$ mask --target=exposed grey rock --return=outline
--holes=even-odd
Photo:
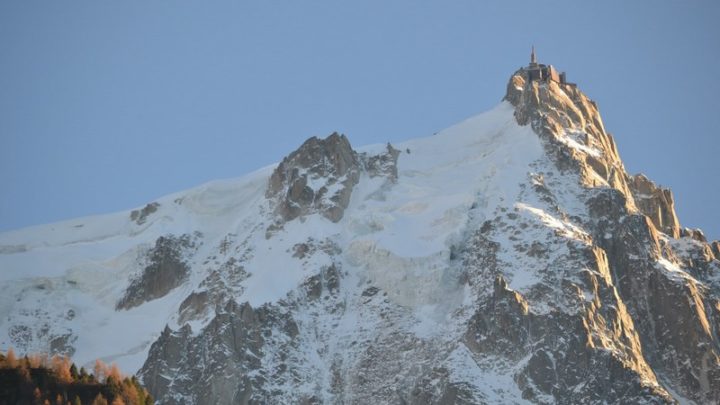
[[[396,182],[398,177],[397,165],[397,161],[401,151],[395,149],[389,142],[386,146],[386,152],[378,155],[367,156],[365,153],[361,156],[364,161],[367,172],[370,177],[386,177],[391,182]]]
[[[219,306],[223,306],[234,297],[242,294],[245,290],[241,283],[250,276],[234,257],[231,257],[218,268],[211,271],[208,275],[199,285],[197,290],[192,292],[180,305],[178,311],[179,317],[178,322],[181,324],[193,320],[201,319],[211,313]],[[222,243],[219,250],[223,250]]]
[[[185,323],[190,320],[201,318],[206,312],[210,304],[210,293],[207,291],[196,292],[194,291],[183,300],[178,310],[179,314],[179,323]]]
[[[265,196],[271,200],[279,220],[268,227],[266,234],[267,238],[281,228],[283,223],[301,217],[318,213],[335,223],[341,220],[349,203],[353,188],[358,182],[362,173],[366,173],[370,177],[385,177],[390,184],[395,183],[398,177],[397,162],[400,152],[388,144],[385,152],[377,155],[359,154],[354,151],[346,136],[334,133],[324,139],[313,137],[304,142],[298,149],[283,159],[271,176]]]
[[[76,350],[73,344],[77,339],[77,337],[69,333],[51,338],[49,342],[50,344],[50,355],[61,355],[70,357],[74,354]]]
[[[325,291],[330,294],[336,294],[338,291],[340,275],[337,268],[334,264],[330,266],[322,268],[320,273],[307,279],[303,285],[306,293],[309,300],[314,300],[320,298],[324,290]]]
[[[607,226],[606,222],[619,219],[628,214],[626,199],[625,195],[619,191],[614,189],[596,189],[586,203],[588,207],[590,217],[599,223]]]
[[[130,215],[130,219],[140,225],[144,224],[149,216],[153,213],[156,212],[160,205],[160,204],[156,202],[148,203],[148,204],[140,210],[133,210]]]
[[[338,222],[342,217],[348,205],[353,188],[359,179],[361,167],[357,153],[353,150],[347,138],[336,132],[324,139],[313,137],[304,142],[299,148],[283,159],[270,178],[266,196],[275,202],[275,212],[286,222],[298,217],[314,213],[319,213],[333,222]]]
[[[300,259],[305,259],[306,257],[310,257],[319,251],[331,256],[339,255],[342,251],[338,245],[334,241],[327,239],[319,241],[313,238],[309,238],[306,242],[296,244],[293,248],[293,257]]]
[[[133,308],[147,302],[164,296],[182,283],[191,273],[188,265],[183,258],[184,251],[193,249],[195,245],[190,235],[186,235],[178,237],[172,235],[162,236],[157,239],[155,245],[147,254],[148,265],[136,277],[132,279],[123,296],[116,306],[117,310]]]
[[[436,367],[417,381],[408,395],[400,398],[400,403],[418,405],[469,405],[478,403],[476,396],[466,384],[449,381],[449,374],[448,370],[442,367]]]
[[[493,295],[481,307],[470,320],[465,338],[466,345],[472,350],[479,353],[491,353],[505,357],[512,361],[516,361],[525,356],[529,338],[530,320],[528,304],[520,294],[507,288],[507,284],[503,276],[497,276],[494,282]]]
[[[9,331],[9,336],[14,347],[21,350],[25,350],[33,339],[33,335],[32,330],[28,325],[16,324],[11,327]]]
[[[682,238],[677,240],[661,241],[662,254],[676,263],[697,280],[717,288],[720,281],[720,261],[717,260],[712,249],[712,245],[704,242],[704,236],[701,240],[686,238]]]
[[[188,324],[175,332],[166,327],[161,336],[151,347],[149,355],[140,373],[144,383],[153,394],[167,404],[256,404],[272,402],[272,393],[265,390],[264,385],[267,378],[260,370],[266,341],[281,338],[273,334],[281,333],[291,341],[297,334],[297,324],[277,307],[265,306],[254,310],[248,303],[240,305],[230,300],[200,333],[194,335]],[[276,364],[280,369],[283,364]]]
[[[707,242],[706,238],[702,230],[698,229],[692,229],[684,227],[685,228],[680,229],[679,233],[679,237],[687,237],[695,240],[701,242]]]

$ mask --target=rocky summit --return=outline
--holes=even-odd
[[[674,210],[674,195],[642,174],[629,175],[593,101],[552,66],[538,63],[533,52],[530,64],[511,75],[504,98],[497,107],[431,136],[400,143],[353,148],[348,138],[335,132],[326,138],[310,138],[278,164],[236,179],[215,182],[165,197],[128,212],[79,219],[0,234],[0,345],[21,352],[48,352],[72,355],[77,364],[90,365],[98,358],[137,373],[160,404],[499,404],[522,403],[553,404],[720,404],[720,242],[708,242],[701,230],[683,228]]]

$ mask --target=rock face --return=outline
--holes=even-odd
[[[148,265],[131,281],[120,301],[116,305],[116,309],[129,309],[140,305],[144,303],[164,296],[187,279],[190,273],[190,269],[187,263],[183,260],[184,252],[195,247],[189,234],[178,237],[168,235],[159,237],[156,241],[154,246],[147,254]]]
[[[167,327],[151,348],[142,375],[144,381],[153,386],[153,390],[164,398],[164,403],[175,404],[242,404],[257,403],[263,395],[269,402],[272,397],[269,393],[261,391],[268,376],[259,373],[265,341],[283,339],[290,341],[297,335],[297,328],[292,319],[267,306],[255,310],[248,303],[239,305],[231,300],[225,307],[220,308],[201,333],[195,335],[188,324],[177,331],[172,331]],[[278,370],[283,367],[282,363],[277,363]]]
[[[366,154],[360,155],[365,164],[365,167],[370,177],[385,177],[391,182],[396,182],[398,178],[397,162],[400,154],[399,150],[395,149],[389,142],[386,146],[386,151],[380,154],[369,156]]]
[[[658,401],[671,401],[670,396],[643,380],[652,377],[652,372],[639,355],[639,342],[621,302],[617,308],[589,308],[584,313],[570,314],[555,310],[542,315],[532,311],[529,303],[517,292],[510,289],[501,275],[495,281],[493,294],[471,318],[465,340],[469,349],[475,352],[494,355],[516,363],[528,361],[515,378],[525,398],[538,401],[551,396],[557,401],[570,403],[601,402],[615,403],[625,401],[636,403]],[[614,338],[613,347],[593,336],[604,336]],[[621,328],[613,331],[601,324],[607,321]],[[612,296],[610,290],[605,297],[618,306],[618,298]],[[626,349],[625,353],[612,351],[619,348]],[[605,289],[609,286],[595,286],[597,293],[599,288]],[[576,390],[581,383],[584,389]],[[597,350],[603,347],[607,350]]]
[[[333,222],[337,222],[341,219],[348,204],[353,188],[358,181],[361,168],[360,160],[345,136],[334,133],[324,139],[313,137],[309,139],[297,150],[289,155],[280,163],[271,176],[266,194],[267,198],[277,201],[275,211],[285,222],[314,213],[319,213]]]
[[[130,215],[130,219],[136,223],[136,224],[141,225],[145,223],[147,219],[152,213],[156,212],[159,206],[158,202],[153,202],[148,204],[140,210],[135,210],[131,211]]]
[[[672,193],[669,189],[665,189],[658,187],[642,174],[639,174],[635,176],[631,176],[629,184],[638,209],[645,215],[650,218],[656,228],[674,238],[680,237],[680,226],[674,210],[674,201]]]
[[[236,296],[240,295],[244,292],[244,288],[241,283],[249,277],[243,266],[239,265],[237,259],[231,258],[217,268],[212,270],[198,286],[198,288],[185,298],[180,305],[178,311],[179,319],[179,323],[183,323],[204,318],[216,308],[225,305]]]
[[[0,236],[0,268],[17,276],[0,279],[0,343],[8,342],[23,351],[61,350],[91,362],[96,356],[128,363],[161,404],[491,404],[720,403],[720,242],[709,243],[701,230],[680,227],[672,194],[641,175],[628,176],[611,135],[605,129],[596,104],[575,86],[561,79],[531,80],[523,68],[511,76],[504,101],[495,109],[428,137],[393,145],[373,145],[353,151],[346,137],[335,133],[324,139],[310,138],[275,167],[234,181],[216,182],[159,200],[156,206],[102,219],[101,225],[118,223],[114,234],[91,221],[43,230],[54,239],[45,242],[35,234]],[[47,263],[53,263],[46,274],[27,276]],[[123,325],[123,339],[113,339],[118,333],[112,322]],[[96,341],[90,354],[79,342]]]

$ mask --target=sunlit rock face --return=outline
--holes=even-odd
[[[673,400],[687,399],[701,403],[715,403],[720,400],[720,344],[717,333],[718,328],[719,264],[713,252],[713,245],[706,242],[700,231],[681,231],[674,209],[674,201],[671,191],[657,186],[644,175],[629,176],[624,169],[611,136],[605,132],[596,105],[571,84],[526,80],[522,70],[511,76],[506,97],[516,107],[515,116],[519,123],[530,125],[546,142],[546,149],[558,170],[575,172],[583,189],[588,217],[579,216],[572,221],[588,233],[590,243],[604,255],[607,278],[621,306],[609,305],[624,309],[623,321],[634,326],[634,331],[628,330],[639,344],[626,346],[637,360],[630,363],[644,381],[654,380],[668,391],[680,395]],[[607,306],[609,302],[602,300],[597,307]]]
[[[278,164],[234,180],[214,182],[165,197],[134,211],[82,219],[0,235],[0,342],[26,352],[54,350],[73,354],[78,364],[92,364],[95,358],[118,362],[123,369],[136,371],[161,404],[487,404],[720,403],[720,242],[708,242],[701,230],[682,228],[675,213],[673,194],[641,175],[628,176],[611,135],[606,132],[596,104],[556,72],[545,78],[520,70],[510,77],[504,101],[491,110],[423,139],[353,148],[343,134],[308,139]]]
[[[656,228],[661,231],[674,238],[680,238],[680,226],[674,208],[674,199],[671,190],[659,187],[642,174],[634,176],[630,176],[630,187],[635,201],[638,208],[642,213],[650,218]]]
[[[563,84],[553,81],[528,80],[521,69],[513,75],[508,84],[505,99],[516,107],[515,116],[520,125],[531,125],[534,131],[546,141],[547,153],[553,158],[560,169],[573,169],[578,171],[584,186],[593,187],[607,185],[621,190],[624,194],[629,195],[628,178],[612,137],[606,132],[596,104],[583,93],[573,84]],[[631,208],[634,202],[631,198],[627,202]]]

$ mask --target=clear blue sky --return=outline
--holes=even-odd
[[[673,189],[682,225],[703,228],[711,238],[720,238],[720,3],[716,1],[336,1],[60,1],[4,0],[0,6],[0,230],[132,208],[167,194],[215,179],[236,177],[281,159],[308,137],[341,131],[356,145],[401,140],[430,134],[495,105],[503,97],[508,76],[527,61],[531,43],[536,45],[540,61],[554,64],[599,104],[607,129],[614,134],[628,171],[646,173],[650,178]]]

